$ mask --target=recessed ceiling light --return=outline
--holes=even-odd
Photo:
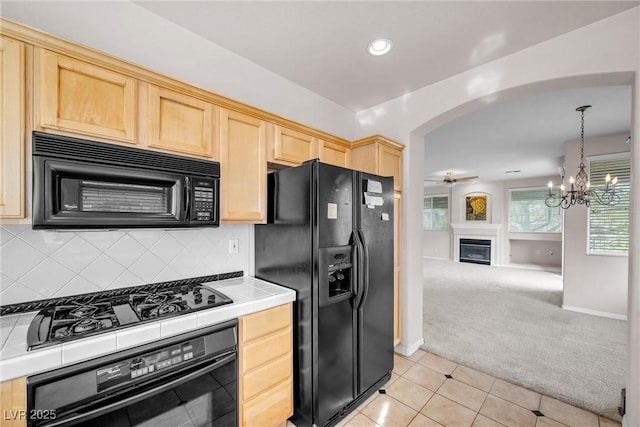
[[[387,39],[376,39],[370,43],[368,47],[368,51],[371,55],[375,56],[379,56],[384,55],[390,51],[392,46],[392,42]]]

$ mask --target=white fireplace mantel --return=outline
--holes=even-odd
[[[450,224],[454,232],[454,234],[467,233],[485,235],[498,235],[502,227],[502,224],[494,224],[478,222],[469,222],[465,223],[452,223]]]
[[[470,222],[463,223],[452,223],[450,224],[453,230],[453,259],[456,263],[460,261],[460,238],[464,239],[468,238],[475,239],[483,239],[491,241],[491,265],[498,265],[502,264],[502,260],[500,260],[496,257],[502,252],[498,251],[498,245],[502,228],[502,224],[497,224]]]

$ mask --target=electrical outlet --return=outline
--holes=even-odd
[[[238,253],[239,249],[239,244],[238,239],[232,239],[230,240],[229,241],[229,253],[233,254],[234,253]]]

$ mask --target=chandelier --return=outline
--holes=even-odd
[[[560,185],[557,193],[553,191],[553,182],[549,181],[549,193],[544,203],[549,207],[559,207],[566,209],[576,204],[589,206],[594,201],[601,205],[616,205],[620,200],[620,196],[615,192],[615,187],[618,180],[616,176],[612,179],[609,173],[605,178],[605,188],[599,193],[592,189],[586,170],[584,154],[584,112],[592,106],[586,105],[575,109],[581,113],[580,156],[580,164],[575,178],[571,175],[569,180],[570,186],[570,190],[566,190],[564,184]]]

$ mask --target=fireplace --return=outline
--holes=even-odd
[[[485,239],[477,239],[461,238],[459,241],[459,261],[464,262],[489,265],[491,264],[491,240]]]

